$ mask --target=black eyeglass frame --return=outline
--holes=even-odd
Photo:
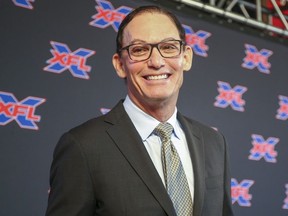
[[[174,39],[172,40],[162,41],[158,43],[145,43],[142,45],[150,45],[151,47],[150,53],[147,58],[146,58],[142,60],[136,60],[132,59],[130,54],[129,49],[131,46],[138,45],[136,44],[131,44],[127,46],[123,47],[118,50],[118,54],[122,54],[120,53],[124,50],[127,50],[128,55],[131,60],[135,62],[139,62],[148,60],[150,58],[154,47],[156,47],[158,51],[163,58],[174,58],[180,55],[182,51],[182,47],[186,45],[186,43],[181,40],[178,40]],[[159,46],[159,44],[167,42],[171,42],[169,41],[176,41],[180,43],[180,49],[179,54],[175,55],[176,56],[167,57],[163,56],[163,55],[160,50],[158,46]]]

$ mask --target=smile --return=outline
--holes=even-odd
[[[168,78],[168,74],[161,74],[163,75],[151,76],[147,76],[146,79],[149,80],[158,80],[167,79]]]

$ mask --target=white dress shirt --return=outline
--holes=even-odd
[[[165,187],[165,183],[163,171],[161,159],[161,141],[159,137],[152,132],[160,122],[156,119],[143,111],[139,108],[130,100],[129,96],[127,96],[123,104],[126,111],[133,123],[140,136],[147,151],[158,173],[161,178]],[[189,187],[191,193],[192,203],[194,199],[194,177],[192,163],[186,139],[185,135],[182,129],[180,124],[177,119],[177,109],[176,107],[174,113],[168,121],[174,128],[171,139],[178,153],[183,166],[184,171],[186,175]]]

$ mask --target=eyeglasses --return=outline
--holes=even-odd
[[[181,49],[184,42],[180,40],[167,40],[169,41],[165,41],[158,43],[153,44],[147,43],[132,44],[122,48],[118,50],[119,53],[124,50],[127,50],[130,59],[134,61],[144,61],[150,58],[153,48],[156,47],[162,57],[167,58],[171,58],[176,57],[180,55],[182,49]]]

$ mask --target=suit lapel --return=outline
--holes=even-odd
[[[178,114],[178,119],[180,122],[182,126],[186,136],[187,142],[189,148],[190,154],[192,160],[192,164],[194,173],[194,197],[193,212],[193,216],[197,216],[201,215],[204,200],[205,184],[205,165],[204,148],[202,136],[200,131],[198,127],[197,127],[187,120],[179,113]]]
[[[132,122],[125,111],[121,101],[118,105],[107,114],[106,121],[114,125],[112,125],[107,132],[114,141],[117,146],[127,160],[133,168],[156,199],[165,211],[169,216],[175,216],[173,205],[160,178],[146,149],[139,135]]]

